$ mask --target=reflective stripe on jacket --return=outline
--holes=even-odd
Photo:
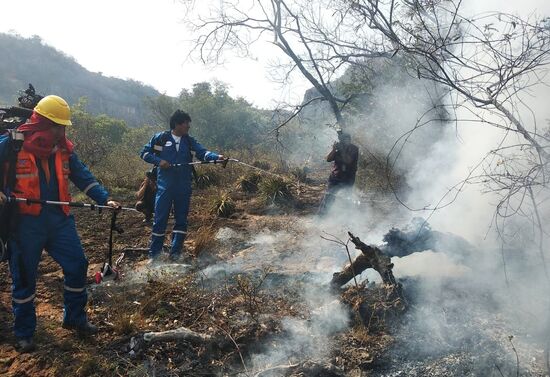
[[[22,149],[18,155],[16,167],[16,184],[13,193],[14,196],[22,198],[41,199],[39,173],[39,169],[36,162],[36,157],[32,154]],[[69,191],[69,176],[70,172],[69,163],[69,159],[70,155],[64,150],[57,150],[55,153],[55,174],[57,178],[59,193],[59,201],[70,201],[71,197]],[[38,204],[33,204],[19,203],[19,213],[22,214],[38,216],[40,214],[42,205]],[[62,206],[63,211],[67,216],[69,213],[69,206]]]

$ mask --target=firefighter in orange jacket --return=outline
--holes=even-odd
[[[17,340],[17,347],[22,353],[34,350],[33,336],[36,328],[36,315],[34,306],[37,272],[42,250],[45,249],[62,268],[64,273],[64,310],[63,327],[74,330],[83,335],[95,334],[98,329],[87,320],[85,306],[87,302],[86,281],[88,262],[85,256],[76,229],[74,218],[70,215],[68,206],[60,206],[19,203],[17,222],[8,242],[10,253],[9,265],[12,278],[12,303],[15,320],[14,329]],[[73,151],[73,145],[65,136],[65,127],[71,125],[70,109],[66,101],[57,96],[51,95],[45,97],[37,104],[29,121],[16,130],[25,135],[21,150],[17,154],[15,169],[15,182],[13,187],[6,187],[10,177],[5,176],[0,182],[4,182],[0,191],[0,204],[6,201],[7,196],[57,201],[70,201],[69,180],[97,203],[118,207],[118,203],[108,200],[108,193],[98,182]],[[10,136],[0,135],[0,164],[7,164],[11,153]]]

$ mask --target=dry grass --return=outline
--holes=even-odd
[[[356,187],[367,192],[386,193],[391,192],[392,189],[398,192],[405,192],[408,188],[405,175],[405,172],[394,169],[388,166],[385,156],[362,156],[358,162],[358,167],[356,183]]]
[[[369,333],[377,333],[382,332],[391,325],[392,321],[400,316],[406,309],[406,304],[397,292],[396,287],[387,285],[377,285],[373,288],[367,287],[367,282],[364,282],[357,287],[351,286],[346,289],[342,296],[343,301],[352,307],[355,314],[355,324]]]
[[[79,362],[79,366],[76,372],[76,376],[90,376],[98,374],[102,374],[101,367],[97,360],[91,355],[85,355]]]
[[[307,180],[307,175],[309,170],[308,168],[304,166],[305,167],[295,167],[290,170],[291,175],[298,181],[301,183],[307,183],[308,179]]]
[[[252,165],[260,169],[265,170],[270,170],[271,168],[271,164],[268,162],[264,160],[255,160]]]
[[[193,253],[195,257],[199,256],[202,253],[212,248],[215,242],[216,229],[211,226],[201,226],[195,234],[195,247]]]
[[[118,313],[113,322],[114,327],[113,328],[114,332],[119,335],[128,335],[132,333],[137,329],[135,325],[131,314],[123,313]]]

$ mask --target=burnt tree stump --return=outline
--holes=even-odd
[[[358,256],[355,260],[342,271],[334,273],[332,278],[331,285],[334,288],[339,288],[351,280],[354,276],[359,275],[365,270],[369,268],[372,268],[377,271],[380,275],[384,284],[398,286],[392,271],[393,265],[391,262],[391,258],[383,253],[379,248],[365,244],[357,237],[350,232],[348,232],[351,240],[357,249],[361,250],[362,254]]]

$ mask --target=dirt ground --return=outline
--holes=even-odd
[[[315,226],[314,215],[323,192],[323,181],[319,180],[296,192],[292,204],[277,206],[264,206],[256,195],[231,192],[237,211],[228,218],[216,218],[208,209],[216,189],[195,190],[189,220],[190,226],[186,249],[190,256],[183,264],[164,263],[153,268],[146,265],[150,228],[139,213],[121,213],[118,222],[125,232],[115,235],[115,259],[124,251],[120,281],[95,284],[92,278],[106,258],[110,213],[73,210],[83,245],[89,259],[89,319],[101,329],[97,336],[83,339],[61,328],[63,275],[57,264],[45,253],[40,264],[36,303],[38,324],[35,340],[39,349],[31,354],[19,354],[13,346],[10,282],[7,264],[0,265],[0,375],[13,376],[377,376],[417,376],[478,375],[464,364],[476,362],[455,349],[438,358],[413,363],[414,356],[392,348],[403,337],[409,338],[417,335],[398,331],[407,315],[404,303],[388,293],[387,287],[365,282],[333,293],[327,284],[336,264],[345,265],[347,257],[339,251],[320,255],[306,248],[300,239]],[[151,343],[144,341],[144,333],[177,329],[182,327],[208,337],[208,341],[192,339]],[[133,206],[132,197],[127,195],[123,197],[124,205]],[[397,359],[402,367],[389,368]],[[493,367],[490,375],[499,375]]]
[[[63,275],[58,265],[44,252],[39,268],[36,304],[38,326],[35,338],[38,350],[29,354],[19,354],[13,346],[15,340],[11,330],[12,321],[9,271],[6,264],[0,265],[0,375],[16,376],[167,375],[216,375],[248,373],[244,360],[262,343],[282,333],[281,320],[286,317],[307,318],[310,314],[298,295],[291,295],[292,285],[286,291],[261,289],[267,274],[233,274],[218,282],[201,281],[196,273],[208,265],[232,258],[232,250],[216,246],[217,242],[213,237],[219,229],[225,228],[248,235],[263,229],[276,231],[288,225],[288,221],[298,221],[301,217],[315,212],[323,190],[322,184],[300,194],[291,206],[278,209],[264,207],[254,195],[233,193],[238,210],[228,219],[216,218],[207,210],[209,191],[195,190],[190,217],[190,235],[185,247],[191,255],[197,252],[196,242],[202,242],[200,254],[189,259],[190,266],[174,273],[169,267],[148,270],[146,265],[150,228],[141,215],[129,212],[119,215],[118,223],[125,231],[115,235],[115,258],[124,251],[125,257],[121,265],[122,281],[94,284],[93,277],[105,259],[108,243],[110,214],[81,210],[73,210],[83,246],[89,259],[89,319],[100,327],[100,333],[92,338],[79,338],[71,332],[61,328],[62,309]],[[155,344],[133,352],[129,347],[132,339],[139,339],[144,332],[168,330],[182,326],[223,339],[222,344],[215,346],[185,342],[172,342]],[[350,349],[367,362],[373,358],[375,348],[364,351],[369,342],[382,349],[379,341],[373,342],[370,334],[364,332],[350,339],[341,339],[342,344],[349,343]],[[318,371],[325,368],[313,361],[308,365],[285,366],[280,371],[291,372],[300,369]],[[124,205],[132,206],[133,197],[126,195]],[[361,344],[360,351],[354,349]]]

